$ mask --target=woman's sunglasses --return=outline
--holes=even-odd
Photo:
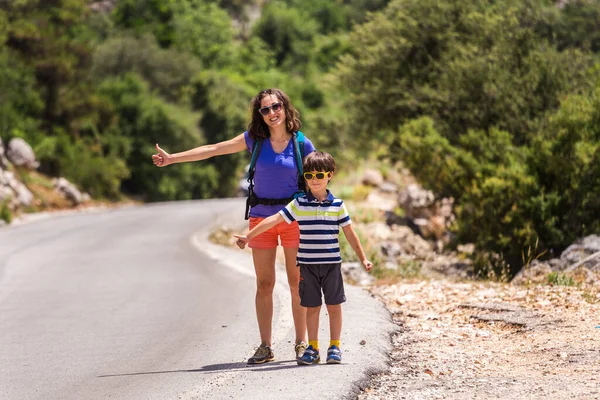
[[[271,108],[274,112],[277,112],[281,110],[282,108],[282,103],[278,102],[276,103],[274,103],[270,106],[263,107],[259,109],[258,108],[259,113],[263,116],[267,116],[270,112]]]
[[[318,173],[305,172],[303,175],[306,180],[311,180],[316,177],[316,179],[320,180],[324,179],[329,176],[330,172],[316,172]]]

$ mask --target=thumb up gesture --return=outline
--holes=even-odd
[[[152,155],[153,164],[159,167],[163,167],[172,164],[172,160],[170,154],[165,151],[157,144],[156,145],[156,149],[158,153]]]

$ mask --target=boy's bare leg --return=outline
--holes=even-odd
[[[309,341],[318,341],[319,321],[320,311],[321,307],[320,306],[316,307],[306,307],[307,313],[307,323],[308,337]]]
[[[296,263],[298,248],[284,248],[284,252],[287,276],[291,295],[291,303],[296,337],[295,344],[297,344],[301,341],[306,342],[306,332],[307,328],[306,315],[306,309],[300,305],[299,287],[300,277],[300,269]]]
[[[341,336],[342,324],[342,308],[340,303],[336,305],[327,305],[328,315],[329,313],[330,335],[330,340],[340,340]]]
[[[262,344],[272,348],[272,330],[273,308],[273,292],[275,284],[275,270],[276,248],[271,249],[252,249],[253,258],[256,276],[257,290],[255,300],[257,319]]]

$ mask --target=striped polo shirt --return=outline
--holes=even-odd
[[[285,208],[280,211],[281,215],[288,224],[297,221],[300,229],[300,241],[297,260],[303,264],[319,264],[338,263],[342,262],[340,251],[339,240],[339,228],[352,224],[343,200],[335,198],[327,189],[327,198],[322,202],[315,198],[310,192],[290,202]]]

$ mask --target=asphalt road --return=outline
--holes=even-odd
[[[294,334],[285,273],[280,268],[275,294],[274,339],[275,362],[251,368],[244,363],[253,352],[259,338],[254,309],[254,275],[249,253],[210,244],[206,238],[216,223],[239,227],[243,212],[243,199],[229,199],[159,204],[93,213],[56,216],[21,225],[0,228],[0,399],[14,400],[55,399],[299,399],[314,398],[331,399],[352,398],[371,373],[385,369],[390,333],[394,328],[387,313],[380,304],[359,288],[347,287],[348,302],[344,304],[343,364],[299,367],[293,359]],[[328,328],[324,309],[320,340],[327,344]]]

